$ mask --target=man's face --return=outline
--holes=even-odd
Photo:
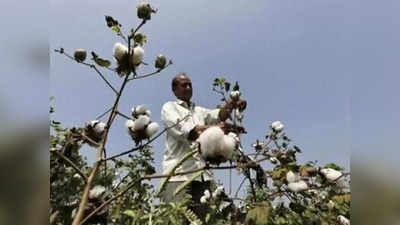
[[[176,97],[181,100],[187,102],[189,102],[192,96],[192,84],[190,79],[186,76],[179,76],[176,81],[176,85],[173,91]]]

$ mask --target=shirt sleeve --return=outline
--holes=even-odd
[[[185,120],[181,121],[184,117],[181,117],[173,103],[169,102],[165,104],[164,104],[161,111],[161,118],[166,128],[171,127],[167,131],[170,135],[174,136],[177,139],[181,141],[188,141],[188,137],[191,130],[196,126],[192,121],[187,118]],[[180,121],[178,124],[176,122]]]

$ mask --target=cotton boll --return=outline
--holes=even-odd
[[[115,59],[119,62],[121,62],[126,55],[127,55],[128,51],[128,47],[118,42],[116,43],[115,44],[113,50],[113,54]]]
[[[344,215],[339,215],[337,218],[338,221],[340,225],[350,225],[350,220],[343,216]]]
[[[209,199],[211,196],[211,194],[209,190],[205,190],[204,193],[203,197],[204,195],[206,199]]]
[[[299,175],[294,173],[291,171],[289,171],[286,175],[286,179],[288,183],[293,183],[299,181],[300,179]]]
[[[272,127],[273,131],[277,132],[281,132],[283,130],[284,126],[280,121],[276,121],[271,124],[271,129]]]
[[[147,107],[144,105],[139,105],[134,108],[135,113],[139,115],[144,114],[146,113]]]
[[[100,197],[105,191],[106,190],[105,187],[104,187],[100,185],[97,185],[91,189],[89,193],[89,199],[95,199]]]
[[[337,180],[338,178],[342,176],[342,173],[339,171],[335,170],[331,168],[323,168],[325,169],[321,169],[320,171],[325,177],[329,182],[333,182]]]
[[[308,186],[306,182],[301,180],[297,182],[289,183],[288,186],[289,190],[291,190],[293,192],[300,192],[308,189]]]
[[[126,128],[127,126],[128,131],[134,131],[135,129],[135,122],[132,120],[127,120],[125,123]]]
[[[103,133],[104,129],[105,131],[106,124],[103,122],[98,122],[93,128],[96,133],[99,134]]]
[[[230,98],[235,101],[239,100],[240,95],[241,95],[240,91],[231,91],[230,94]]]
[[[144,115],[140,115],[135,121],[135,130],[137,131],[142,130],[146,127],[145,126],[149,124],[150,120],[150,118],[148,116]]]
[[[215,198],[216,197],[220,195],[224,192],[224,186],[220,185],[222,186],[218,186],[214,192],[213,194],[213,198],[215,194]]]
[[[203,204],[207,203],[207,198],[204,196],[203,195],[200,199],[200,202]]]
[[[145,116],[146,115],[150,117],[151,115],[151,111],[150,110],[146,110],[145,112]]]
[[[213,158],[217,156],[216,153],[217,153],[219,149],[221,144],[221,139],[222,141],[224,137],[224,133],[221,128],[214,126],[216,127],[211,127],[202,132],[197,140],[200,144],[201,152],[202,157],[205,159],[209,158]]]
[[[144,57],[144,49],[140,46],[136,46],[133,50],[132,64],[136,66],[140,64],[142,61]]]
[[[150,138],[151,137],[156,133],[157,133],[159,129],[159,125],[155,122],[151,122],[147,127],[145,131],[146,135],[146,136]]]
[[[233,154],[237,144],[237,142],[233,137],[226,135],[224,135],[221,148],[219,152],[218,151],[218,155],[223,156],[225,160],[228,160],[232,158]]]

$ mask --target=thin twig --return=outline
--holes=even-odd
[[[96,120],[99,120],[100,119],[105,115],[112,110],[112,107],[110,108],[106,111],[97,117],[96,116]]]
[[[235,197],[237,197],[240,190],[246,179],[247,178],[243,178],[243,179],[240,184],[236,192],[235,193]]]
[[[56,154],[71,166],[71,167],[75,169],[78,174],[84,179],[85,184],[86,184],[88,179],[86,175],[81,171],[77,165],[76,165],[69,159],[65,156],[61,152],[57,150],[54,150],[49,152],[54,152]]]
[[[147,74],[139,76],[136,76],[128,79],[129,81],[132,80],[140,79],[154,75],[159,73],[165,69],[172,64],[170,63],[169,63],[162,69],[160,69],[154,72]]]
[[[118,111],[116,111],[116,115],[117,114],[129,120],[131,119],[133,119],[128,116]]]
[[[116,94],[118,94],[117,90],[111,85],[111,84],[97,68],[94,64],[87,63],[83,62],[78,62],[80,61],[75,60],[75,58],[68,54],[64,51],[61,51],[57,49],[54,50],[54,51],[64,55],[74,61],[78,63],[82,64],[91,68],[95,70],[97,73],[103,80],[113,91]]]
[[[128,154],[135,151],[139,150],[153,142],[156,139],[168,130],[176,126],[181,122],[185,120],[189,115],[189,114],[183,118],[173,125],[166,128],[158,134],[152,138],[150,139],[144,144],[134,148],[132,148],[123,152],[110,157],[105,159],[102,159],[102,161],[106,161],[117,158],[118,157]]]

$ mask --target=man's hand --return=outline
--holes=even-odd
[[[245,110],[247,106],[247,101],[244,99],[240,99],[236,101],[230,99],[228,100],[227,100],[225,105],[224,106],[220,111],[219,116],[219,118],[221,121],[225,121],[226,119],[231,118],[230,116],[232,112],[233,109],[236,108],[240,110],[241,111]]]
[[[217,125],[223,130],[225,134],[228,134],[229,132],[238,133],[246,133],[245,129],[243,127],[224,122],[222,122]]]
[[[190,132],[188,138],[189,140],[193,141],[197,139],[203,131],[207,129],[210,126],[204,125],[196,125]]]

